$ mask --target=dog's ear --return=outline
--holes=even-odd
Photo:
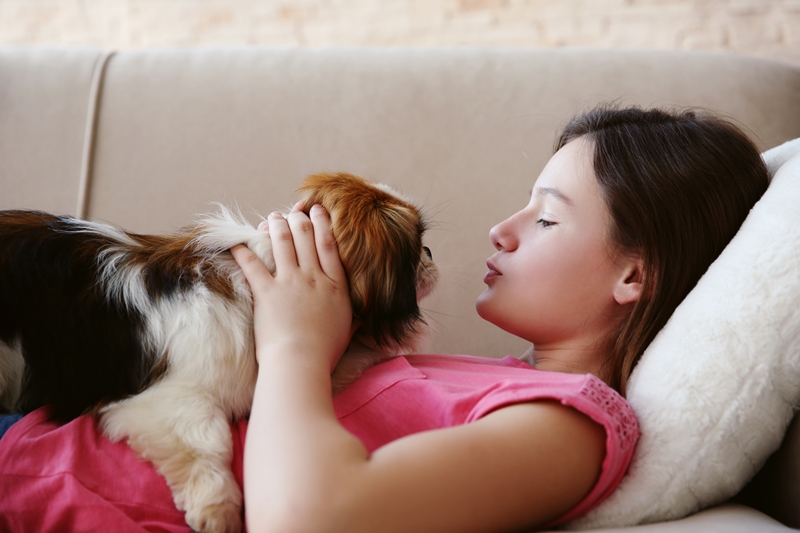
[[[332,229],[348,279],[353,312],[362,322],[362,332],[370,336],[380,345],[401,345],[414,330],[414,326],[421,318],[417,300],[417,271],[421,256],[424,225],[416,208],[404,200],[356,176],[341,173],[313,175],[307,178],[300,190],[304,197],[307,210],[316,203],[322,204],[331,215]]]
[[[415,217],[401,206],[391,203],[374,206],[372,212],[355,215],[353,210],[340,212],[338,227],[338,240],[340,252],[345,268],[349,273],[350,291],[354,312],[363,322],[364,332],[371,335],[379,345],[403,344],[409,334],[413,332],[414,324],[421,318],[417,300],[416,281],[421,249],[420,230],[414,222]]]

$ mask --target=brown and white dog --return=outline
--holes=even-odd
[[[125,440],[141,457],[152,462],[168,482],[178,508],[186,511],[187,525],[200,532],[232,532],[241,530],[241,493],[230,470],[232,447],[229,421],[249,414],[257,372],[254,352],[251,295],[246,280],[228,251],[234,244],[246,244],[274,271],[269,235],[224,209],[172,235],[138,235],[105,224],[33,211],[0,211],[0,407],[27,412],[49,404],[53,418],[65,421],[86,413],[98,413],[104,433],[113,440]],[[340,390],[369,366],[415,348],[414,342],[424,325],[417,302],[429,293],[436,281],[436,269],[422,240],[426,225],[417,207],[388,187],[342,173],[310,175],[299,190],[306,207],[320,202],[331,214],[332,228],[349,281],[353,312],[363,323],[333,375],[334,390]]]

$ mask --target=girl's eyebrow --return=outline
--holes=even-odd
[[[573,201],[558,189],[550,187],[538,187],[534,189],[539,196],[549,195],[561,201],[570,207],[574,206]]]

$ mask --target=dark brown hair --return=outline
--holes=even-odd
[[[624,394],[629,375],[644,351],[678,306],[735,234],[752,207],[768,187],[768,173],[757,148],[742,130],[730,122],[705,111],[626,108],[603,105],[571,120],[556,142],[556,151],[572,140],[585,136],[593,146],[593,167],[600,190],[611,216],[609,236],[618,253],[638,255],[644,262],[642,295],[607,341],[607,358],[604,370],[610,385]]]

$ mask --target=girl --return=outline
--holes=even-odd
[[[273,277],[246,247],[231,250],[251,285],[255,304],[255,330],[259,375],[250,420],[234,426],[234,470],[241,470],[242,448],[247,531],[448,532],[531,530],[572,520],[594,508],[614,490],[628,466],[639,433],[634,416],[623,397],[628,376],[648,344],[734,234],[767,185],[767,172],[755,146],[732,124],[702,113],[600,107],[570,121],[558,141],[554,155],[533,185],[529,204],[489,232],[496,251],[487,261],[486,288],[476,301],[479,316],[532,343],[524,360],[440,355],[408,355],[374,367],[332,400],[329,375],[358,325],[352,318],[346,280],[324,210],[316,207],[309,218],[295,210],[285,219],[275,213],[267,219],[278,271]],[[148,464],[139,462],[124,445],[106,442],[89,416],[57,428],[36,412],[17,423],[0,443],[0,530],[188,530],[164,483]]]
[[[572,121],[558,140],[556,152],[534,184],[529,205],[492,229],[489,236],[497,252],[487,261],[486,290],[476,300],[479,316],[533,343],[525,357],[534,368],[523,368],[514,360],[493,361],[451,356],[413,356],[375,367],[339,398],[331,400],[329,375],[354,331],[347,295],[347,285],[325,213],[317,206],[308,217],[296,210],[285,219],[276,213],[267,219],[278,271],[274,278],[250,251],[242,247],[232,250],[254,293],[256,345],[260,371],[245,449],[244,467],[246,514],[249,531],[437,531],[516,531],[559,523],[586,513],[613,490],[627,467],[638,431],[627,404],[611,388],[622,391],[637,359],[680,302],[728,242],[768,184],[767,172],[755,147],[739,130],[722,120],[693,113],[600,108]]]

